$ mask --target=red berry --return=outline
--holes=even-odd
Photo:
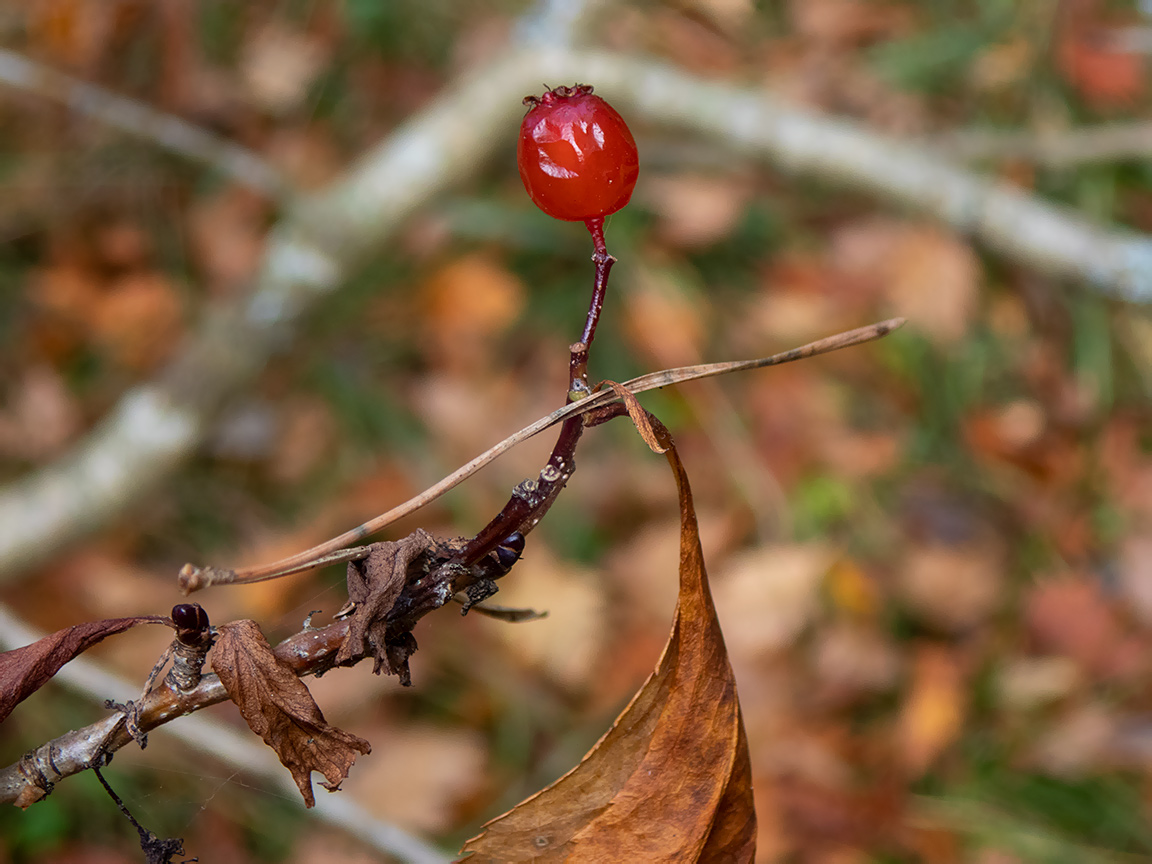
[[[532,106],[524,118],[518,139],[517,158],[520,173],[530,199],[549,216],[566,221],[587,221],[614,213],[628,203],[637,179],[639,168],[636,144],[623,118],[604,100],[592,94],[590,85],[549,89],[542,97],[527,97],[524,103]]]

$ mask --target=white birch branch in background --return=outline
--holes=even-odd
[[[0,580],[45,560],[68,542],[115,519],[154,488],[196,447],[220,401],[259,371],[276,347],[289,345],[293,322],[337,288],[367,252],[389,240],[418,207],[478,170],[502,142],[509,152],[522,110],[521,96],[538,91],[541,81],[592,82],[633,121],[693,132],[789,172],[864,191],[882,201],[938,218],[1012,260],[1050,275],[1079,282],[1106,296],[1141,303],[1152,302],[1152,238],[1131,231],[1106,228],[1008,184],[970,171],[917,145],[870,131],[861,125],[792,107],[764,92],[701,79],[666,65],[606,52],[527,48],[509,51],[488,66],[464,74],[428,108],[350,168],[345,177],[325,190],[298,200],[270,237],[265,261],[251,295],[240,303],[211,310],[205,325],[158,381],[130,391],[93,433],[64,458],[0,492]]]
[[[140,102],[77,79],[28,59],[14,51],[0,49],[0,82],[51,102],[60,102],[77,114],[154,142],[165,149],[211,166],[238,183],[270,197],[281,197],[290,191],[287,182],[275,168],[251,151],[182,119],[156,110]]]
[[[924,146],[935,147],[946,157],[968,161],[1020,159],[1049,169],[1064,169],[1086,164],[1125,161],[1145,161],[1152,156],[1152,123],[1146,122],[1115,123],[1050,132],[1003,130],[965,130],[942,136],[930,142],[924,142]]]

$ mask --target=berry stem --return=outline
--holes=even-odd
[[[590,392],[587,371],[588,356],[602,310],[610,272],[616,259],[607,252],[604,236],[604,217],[595,217],[587,220],[585,224],[592,237],[594,248],[593,260],[595,267],[593,291],[581,340],[571,346],[570,383],[568,402],[575,401]]]
[[[575,469],[574,453],[585,426],[584,419],[576,415],[563,423],[547,463],[535,480],[526,480],[519,484],[502,510],[453,557],[454,562],[471,568],[515,531],[527,536],[545,514]],[[570,381],[567,402],[577,401],[591,394],[587,371],[590,350],[604,302],[610,271],[616,259],[607,252],[603,229],[603,217],[585,221],[594,243],[593,261],[595,266],[593,291],[581,340],[570,345]],[[454,581],[453,588],[457,591],[467,587],[478,578],[470,570]]]

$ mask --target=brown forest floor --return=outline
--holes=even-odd
[[[752,757],[763,863],[1130,861],[1152,859],[1152,407],[1152,326],[1145,309],[1117,304],[1004,260],[945,228],[831,184],[796,180],[704,142],[636,126],[643,171],[633,202],[607,225],[616,265],[592,375],[620,380],[664,366],[761,356],[898,313],[911,324],[882,342],[794,365],[655,392],[643,401],[675,434],[694,486],[714,594],[739,686]],[[0,588],[0,599],[44,631],[94,618],[165,612],[179,599],[173,576],[183,563],[255,564],[299,550],[396,504],[557,404],[591,279],[584,229],[551,221],[531,207],[513,168],[513,129],[504,156],[426,208],[299,329],[293,342],[224,411],[206,447],[128,517]],[[550,610],[544,621],[512,626],[444,610],[420,624],[411,690],[358,666],[313,682],[327,719],[374,742],[343,788],[380,817],[453,849],[488,819],[565,772],[599,736],[656,662],[676,598],[677,495],[665,468],[620,421],[589,433],[574,478],[506,581],[497,602]],[[276,207],[254,193],[35,97],[0,91],[0,479],[13,479],[62,455],[131,385],[154,376],[210,301],[239,292],[257,267]],[[931,138],[973,129],[1055,130],[1140,119],[1150,107],[1143,57],[1114,46],[1148,22],[1125,4],[812,0],[770,4],[690,0],[607,11],[589,41],[667,59],[708,78],[764,87],[810,109],[853,117],[890,135]],[[224,3],[153,4],[136,0],[5,0],[0,7],[7,47],[215,130],[259,152],[305,189],[321,185],[436,94],[461,69],[501,50],[520,6],[503,2],[481,12],[440,0]],[[128,805],[156,831],[185,836],[189,853],[214,862],[375,860],[280,797],[155,735],[147,751],[124,750],[109,769]],[[134,835],[89,777],[79,776],[27,812],[0,812],[0,863],[139,861]],[[1102,222],[1152,232],[1152,172],[1136,158],[1047,169],[1016,155],[981,167]],[[215,620],[255,617],[273,641],[294,632],[311,609],[332,614],[345,600],[339,569],[198,597]],[[549,442],[534,439],[397,529],[470,534],[495,513],[514,484],[537,471]],[[14,712],[0,738],[2,764],[104,709],[51,687]],[[118,673],[142,681],[167,635],[133,630],[93,652]]]

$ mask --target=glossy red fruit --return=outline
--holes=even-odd
[[[631,132],[622,117],[604,100],[592,94],[591,85],[552,88],[540,97],[529,96],[523,101],[531,106],[522,123],[517,146],[517,161],[524,185],[533,202],[548,215],[567,221],[584,221],[601,218],[622,208],[630,199],[639,171],[637,148]]]

